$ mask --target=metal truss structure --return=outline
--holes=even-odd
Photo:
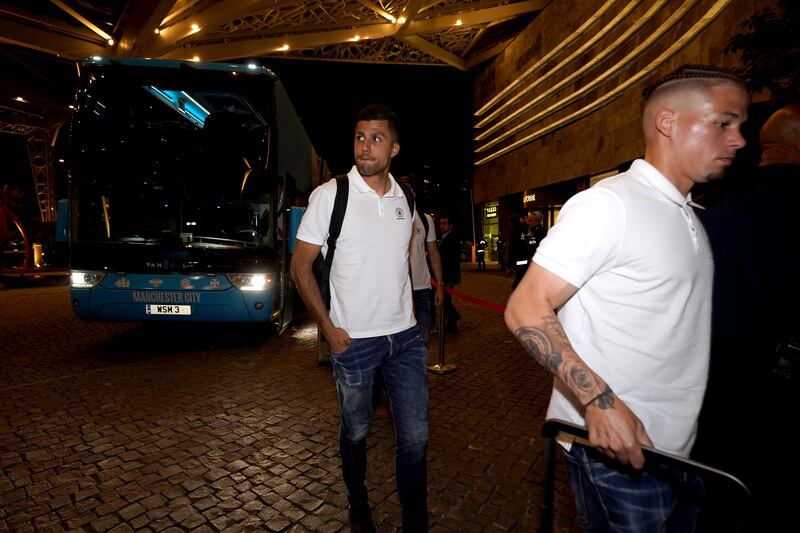
[[[62,68],[73,68],[72,63],[93,55],[208,61],[278,57],[319,60],[440,66],[465,70],[474,69],[499,53],[551,0],[96,0],[0,0],[0,58],[6,82],[0,86],[0,133],[14,133],[26,136],[42,221],[53,220],[52,155],[48,140],[66,118],[72,94],[64,94],[57,80],[49,79],[45,68],[37,68],[37,57],[60,62]]]
[[[115,0],[103,2],[64,0],[50,0],[43,12],[31,12],[26,0],[0,2],[0,42],[26,47],[73,59],[94,55],[170,58],[188,60],[215,61],[268,56],[296,57],[348,61],[441,65],[466,70],[478,66],[501,51],[521,28],[519,23],[509,25],[508,32],[486,32],[491,28],[521,19],[527,24],[550,0],[269,0]]]

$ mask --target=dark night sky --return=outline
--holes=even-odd
[[[449,67],[383,65],[262,59],[258,62],[274,71],[283,82],[317,149],[337,174],[347,171],[353,163],[352,144],[354,120],[359,109],[368,104],[381,103],[388,105],[398,114],[401,128],[401,150],[393,165],[394,173],[424,173],[423,165],[427,165],[433,178],[447,184],[471,176],[471,92],[473,75]]]

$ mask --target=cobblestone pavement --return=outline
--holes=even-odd
[[[315,325],[302,321],[281,337],[259,339],[246,329],[224,326],[168,328],[129,324],[86,324],[72,315],[66,286],[0,289],[0,531],[322,531],[346,531],[346,500],[338,460],[338,406],[330,368],[317,366]],[[550,377],[513,341],[500,316],[468,303],[455,301],[463,316],[460,332],[447,336],[446,360],[458,366],[453,374],[430,376],[429,505],[432,531],[535,531],[539,524],[543,445],[538,435],[549,393]],[[400,524],[399,501],[394,491],[393,432],[387,406],[379,406],[370,432],[368,485],[379,532],[398,531]],[[502,305],[510,293],[511,279],[494,272],[465,272],[461,291]],[[574,511],[563,468],[558,465],[556,530],[572,532]],[[436,335],[431,342],[431,362],[438,362]]]

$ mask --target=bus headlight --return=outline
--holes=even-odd
[[[272,283],[272,276],[267,274],[227,274],[227,277],[233,286],[242,291],[262,291],[268,289]]]
[[[105,275],[105,272],[89,271],[71,271],[71,288],[92,288],[101,282]]]

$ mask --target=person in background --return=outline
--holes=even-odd
[[[504,318],[509,328],[534,358],[554,375],[554,385],[547,416],[587,426],[590,446],[565,441],[569,481],[575,495],[579,519],[585,531],[692,531],[697,512],[668,481],[644,467],[643,444],[687,458],[693,445],[708,372],[711,312],[712,256],[706,234],[694,211],[690,190],[694,185],[721,177],[745,141],[739,130],[746,119],[749,100],[742,81],[728,70],[705,66],[684,66],[644,90],[643,122],[645,157],[634,161],[627,172],[605,180],[569,199],[561,211],[559,219],[539,246],[530,268],[509,300]],[[669,474],[692,484],[685,472],[674,470]]]
[[[506,243],[505,239],[502,234],[498,234],[497,241],[497,254],[499,266],[499,269],[501,272],[506,270],[507,266],[506,259]]]
[[[514,271],[515,277],[512,288],[516,288],[522,279],[528,268],[528,264],[531,258],[528,254],[528,237],[527,218],[518,215],[514,215],[511,220],[512,226],[509,239],[509,262]]]
[[[445,287],[451,289],[460,283],[461,278],[460,263],[460,245],[453,225],[448,215],[441,215],[439,224],[441,236],[439,243],[439,251],[441,255],[443,280]],[[450,292],[446,292],[444,296],[445,331],[458,332],[458,321],[461,317],[452,302],[452,296]]]
[[[395,468],[404,531],[425,532],[428,527],[427,494],[428,392],[427,379],[427,352],[414,319],[409,264],[409,245],[412,233],[413,217],[402,189],[389,172],[390,163],[400,150],[397,117],[388,107],[373,104],[360,110],[355,128],[354,147],[355,165],[348,174],[349,190],[347,207],[330,272],[331,311],[327,311],[311,267],[318,254],[327,252],[327,239],[337,186],[336,180],[331,180],[314,190],[298,230],[291,272],[300,293],[332,348],[331,358],[340,406],[340,448],[344,481],[348,492],[350,529],[355,532],[375,532],[365,483],[367,466],[367,439],[373,410],[373,385],[379,373],[390,402],[396,441]]]
[[[476,254],[478,270],[486,270],[485,258],[485,254],[486,250],[488,244],[485,237],[481,237],[477,245]]]
[[[442,265],[437,243],[435,227],[432,217],[416,208],[414,218],[413,231],[409,251],[415,315],[419,331],[426,346],[430,339],[434,305],[437,309],[442,306],[445,293],[443,283]],[[398,177],[398,182],[411,185],[411,180],[406,176]],[[436,290],[432,291],[431,278],[432,273],[436,284]],[[428,224],[422,221],[423,216]]]
[[[766,531],[787,531],[794,525],[794,495],[782,487],[781,480],[800,477],[800,461],[795,453],[756,453],[760,449],[782,448],[772,436],[788,435],[787,423],[796,418],[800,402],[800,292],[800,223],[796,213],[796,202],[800,195],[800,104],[794,103],[774,112],[760,130],[761,159],[758,168],[726,186],[716,202],[701,213],[713,249],[715,261],[711,364],[708,389],[700,420],[696,458],[740,477],[750,488],[759,517],[759,527]],[[733,438],[730,428],[742,428]]]

